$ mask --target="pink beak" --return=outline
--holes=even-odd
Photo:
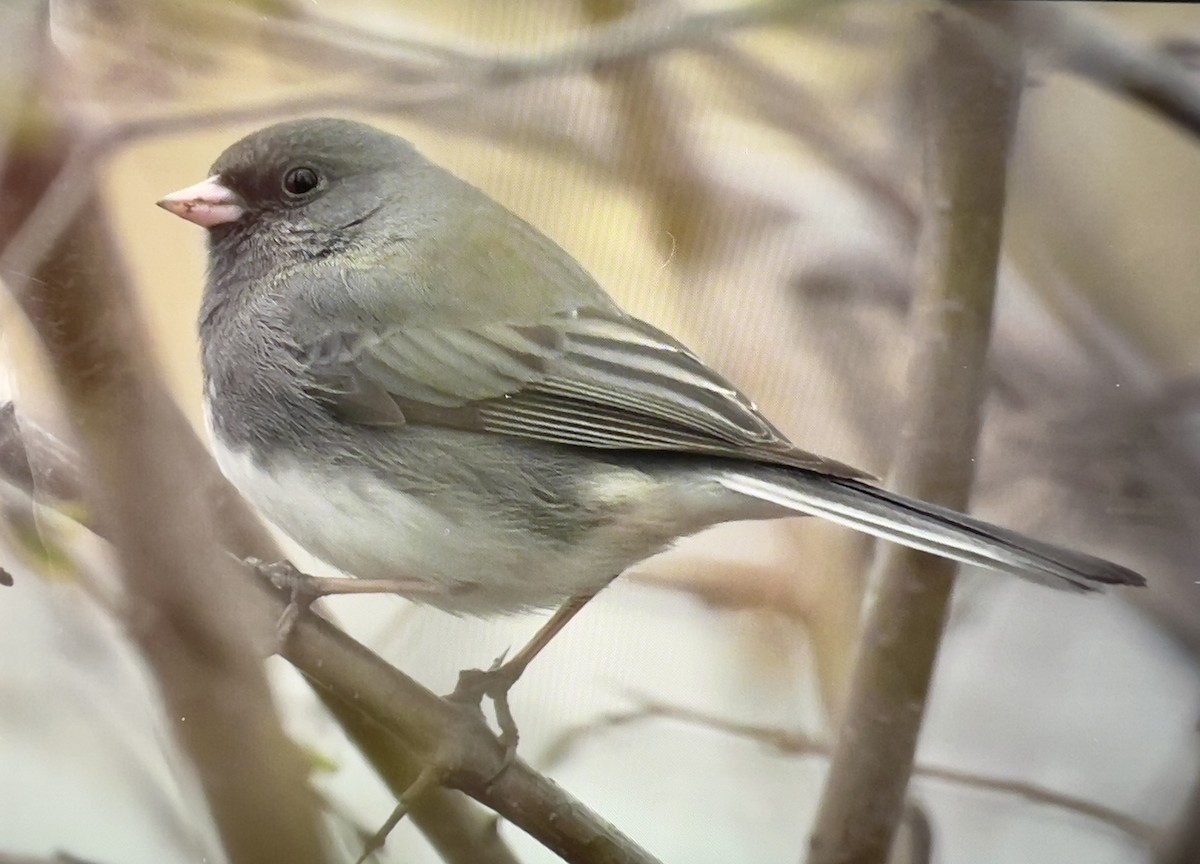
[[[247,210],[244,203],[238,195],[220,182],[219,175],[214,175],[206,180],[168,195],[157,202],[158,206],[182,218],[206,228],[237,221]]]

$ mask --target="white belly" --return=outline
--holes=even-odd
[[[276,456],[267,473],[247,453],[224,447],[215,435],[210,435],[216,460],[225,475],[266,519],[309,553],[346,574],[362,578],[402,580],[414,589],[400,592],[414,600],[458,613],[485,615],[556,606],[574,595],[594,592],[635,563],[664,548],[671,541],[723,518],[709,513],[712,504],[707,495],[695,493],[681,497],[670,487],[634,470],[597,478],[593,488],[596,510],[616,506],[622,516],[583,535],[572,545],[554,541],[526,526],[497,518],[485,501],[458,505],[453,513],[442,512],[417,496],[401,491],[364,467],[344,466],[322,468]]]
[[[421,587],[403,593],[417,601],[468,614],[488,614],[557,605],[579,590],[579,580],[590,581],[567,556],[543,544],[533,535],[495,524],[483,516],[467,521],[450,519],[411,496],[388,486],[366,469],[345,468],[320,473],[292,464],[276,464],[268,475],[245,453],[231,451],[214,442],[214,452],[222,471],[263,516],[309,553],[347,574],[369,579],[397,579]],[[601,586],[608,577],[598,576]]]

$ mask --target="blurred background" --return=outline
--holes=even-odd
[[[204,277],[204,232],[152,206],[164,194],[203,179],[217,154],[240,136],[280,117],[329,114],[365,120],[407,137],[427,156],[484,190],[566,247],[630,311],[673,333],[733,380],[799,445],[887,476],[904,395],[908,308],[921,223],[922,124],[918,93],[923,20],[937,4],[914,2],[751,4],[661,0],[243,0],[54,0],[1,12],[11,88],[32,68],[50,68],[55,107],[81,130],[119,130],[104,159],[103,212],[116,231],[164,375],[186,414],[201,428],[195,316]],[[915,776],[909,792],[932,828],[934,861],[1179,862],[1200,860],[1197,728],[1200,712],[1200,304],[1200,142],[1193,133],[1031,51],[1012,161],[988,396],[973,513],[1132,566],[1148,575],[1149,588],[1082,598],[969,571],[960,579],[917,760],[960,777]],[[689,541],[612,584],[540,656],[512,694],[525,757],[666,862],[801,861],[827,764],[819,752],[781,752],[771,734],[782,730],[829,742],[853,658],[871,545],[841,529],[804,521],[727,526]],[[68,852],[97,863],[221,860],[210,826],[138,659],[109,610],[111,564],[100,541],[4,483],[0,564],[17,582],[0,596],[0,855]],[[533,633],[541,617],[463,620],[385,596],[329,600],[328,609],[347,630],[437,692]],[[314,778],[347,851],[385,819],[394,802],[295,673],[275,658],[271,678],[286,725],[312,755]],[[1192,71],[1200,38],[1200,9],[1178,4],[1054,4]],[[0,295],[4,400],[49,429],[69,429],[24,321]],[[378,861],[438,861],[411,825],[400,824]],[[500,826],[523,862],[557,860],[518,831]],[[28,56],[47,27],[52,56]],[[302,570],[328,571],[293,548]]]

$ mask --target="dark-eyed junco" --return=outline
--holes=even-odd
[[[405,140],[362,124],[334,119],[308,119],[270,126],[239,141],[219,156],[207,180],[162,199],[161,206],[209,230],[210,268],[199,320],[208,415],[220,466],[262,514],[315,555],[355,577],[406,579],[413,599],[457,612],[484,615],[553,605],[593,594],[618,574],[680,538],[722,521],[814,515],[927,552],[1060,587],[1089,588],[1097,583],[1142,584],[1129,569],[877,488],[853,467],[795,448],[737,389],[669,335],[623,312],[575,260],[540,232],[473,187],[426,160]]]

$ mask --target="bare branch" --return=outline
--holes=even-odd
[[[832,750],[827,743],[805,733],[734,721],[640,696],[634,696],[639,705],[627,711],[607,714],[594,721],[566,730],[552,742],[547,752],[547,762],[560,760],[583,739],[606,730],[649,720],[670,720],[697,725],[761,743],[785,755],[808,757],[829,758]],[[1037,784],[938,766],[918,764],[913,767],[914,776],[961,786],[975,790],[1013,796],[1034,804],[1058,808],[1105,824],[1141,843],[1151,843],[1158,833],[1154,826],[1112,808],[1075,796],[1050,790]]]
[[[177,741],[196,770],[227,855],[239,864],[284,860],[317,863],[325,860],[316,801],[308,786],[306,762],[279,725],[259,658],[252,647],[248,626],[266,606],[234,606],[224,588],[234,575],[217,548],[207,506],[193,487],[179,482],[180,448],[169,432],[176,410],[150,370],[148,341],[127,294],[127,281],[99,206],[93,177],[79,178],[89,213],[54,231],[56,237],[17,299],[41,340],[88,457],[84,488],[94,511],[104,513],[121,568],[128,600],[127,627],[153,672]],[[4,186],[11,219],[30,212],[50,177],[61,176],[61,154],[71,152],[62,130],[33,119],[5,168]]]
[[[1001,53],[1005,50],[994,43],[998,39],[1014,39],[1046,56],[1051,62],[1104,88],[1144,106],[1194,135],[1200,135],[1200,78],[1170,51],[1139,43],[1124,33],[1104,14],[1076,4],[1040,3],[1019,4],[1014,15],[996,14],[979,3],[955,3],[955,17],[974,31],[993,52]]]
[[[895,490],[962,510],[969,496],[982,399],[986,390],[986,365],[1003,213],[1007,155],[1017,101],[1020,64],[1014,54],[998,69],[979,57],[976,43],[948,25],[943,11],[929,15],[930,46],[926,67],[926,213],[923,255],[924,274],[914,297],[912,324],[915,353],[908,372],[909,402],[892,480]],[[890,546],[879,550],[880,588],[865,622],[863,640],[811,842],[810,864],[884,864],[901,815],[915,747],[953,583],[954,565],[925,554]]]

